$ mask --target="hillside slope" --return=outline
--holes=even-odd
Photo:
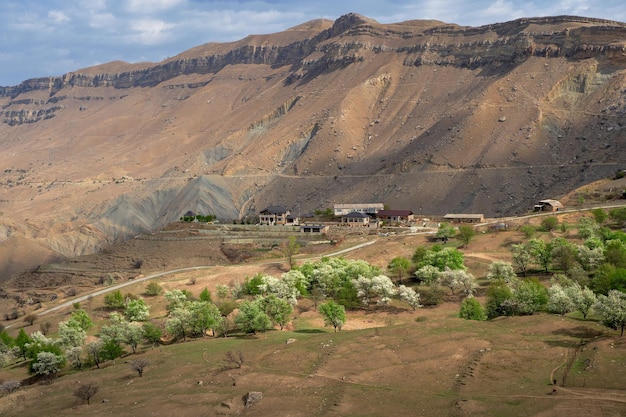
[[[188,210],[214,213],[225,220],[255,215],[267,205],[280,204],[306,212],[344,202],[380,201],[394,208],[407,208],[419,213],[482,212],[489,216],[526,212],[536,199],[555,197],[588,182],[612,175],[626,160],[624,125],[626,114],[626,23],[567,16],[519,20],[479,27],[465,27],[434,21],[411,21],[385,25],[352,13],[332,22],[318,19],[277,34],[250,36],[238,42],[202,45],[159,63],[128,64],[116,62],[55,77],[28,80],[18,86],[0,88],[2,119],[0,126],[0,266],[3,280],[21,269],[42,263],[41,251],[63,257],[95,252],[116,240],[162,228]],[[20,237],[39,249],[29,258],[15,263],[8,251]]]

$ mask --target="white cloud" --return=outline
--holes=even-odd
[[[87,18],[87,22],[89,26],[94,29],[103,29],[107,28],[112,30],[116,24],[117,20],[115,16],[111,13],[106,12],[104,13],[96,13],[90,14]]]
[[[153,14],[151,13],[167,10],[184,5],[185,0],[129,0],[125,3],[127,3],[126,8],[129,12],[133,13],[144,14]]]
[[[130,22],[130,41],[140,43],[144,45],[157,45],[166,40],[170,32],[176,25],[159,20],[153,19],[142,19],[138,20],[134,20]]]
[[[53,10],[48,12],[48,17],[53,23],[57,24],[61,24],[70,21],[70,19],[63,11],[57,10]]]

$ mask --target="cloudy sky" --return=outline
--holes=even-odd
[[[623,0],[307,0],[66,0],[0,0],[0,86],[12,86],[30,78],[60,75],[86,67],[116,60],[131,62],[151,61],[156,62],[207,42],[223,42],[241,39],[249,34],[261,34],[278,32],[312,19],[323,18],[334,20],[346,13],[355,12],[384,23],[389,23],[415,19],[436,19],[451,23],[475,26],[526,17],[560,15],[574,15],[626,21],[626,8]]]

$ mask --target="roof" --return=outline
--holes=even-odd
[[[341,204],[334,204],[334,208],[336,209],[357,208],[383,208],[385,204],[381,203],[345,203]]]
[[[551,199],[543,199],[545,200],[540,200],[539,203],[545,205],[549,205],[553,207],[561,207],[563,206],[562,203],[557,200]]]
[[[389,216],[402,216],[406,217],[415,214],[410,210],[380,210],[377,214],[378,217]]]
[[[259,213],[274,214],[283,214],[289,211],[288,209],[282,206],[268,206],[268,207],[264,209]]]
[[[443,218],[450,219],[483,219],[485,215],[481,214],[446,214]]]
[[[351,218],[368,218],[370,217],[368,214],[359,212],[351,212],[347,214],[342,216],[342,217]]]

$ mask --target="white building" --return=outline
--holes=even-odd
[[[364,203],[358,204],[334,204],[334,216],[343,216],[353,212],[362,213],[373,215],[384,209],[384,203]]]

